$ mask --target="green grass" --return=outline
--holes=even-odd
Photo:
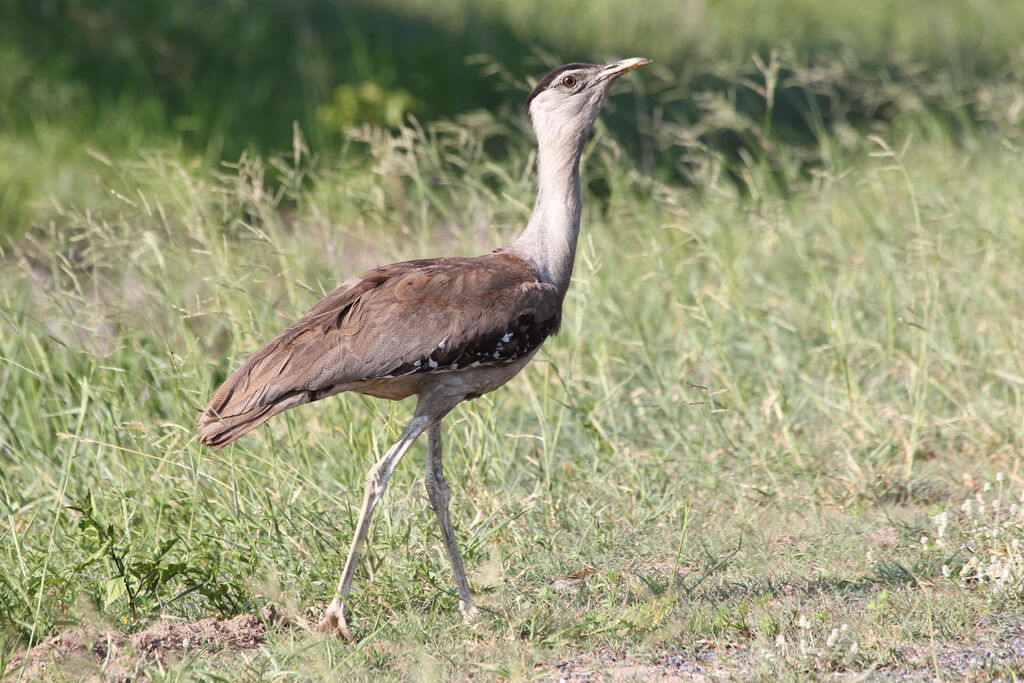
[[[237,160],[243,151],[268,156],[288,150],[296,121],[322,156],[344,143],[343,124],[390,123],[409,112],[422,121],[441,121],[485,109],[518,116],[532,80],[557,63],[648,55],[656,60],[643,79],[649,97],[616,121],[624,140],[634,140],[635,118],[650,117],[666,128],[682,127],[658,142],[690,144],[693,135],[720,151],[757,150],[760,135],[769,133],[782,145],[816,144],[807,123],[829,130],[836,124],[864,127],[922,108],[956,125],[988,118],[993,86],[1006,92],[993,103],[1015,95],[1024,70],[1018,27],[1024,24],[1024,5],[997,0],[870,0],[826,5],[808,0],[648,1],[643,12],[619,2],[491,2],[399,0],[380,2],[304,0],[286,5],[272,1],[210,3],[199,0],[112,0],[105,2],[11,0],[0,6],[0,241],[23,234],[53,202],[80,204],[96,184],[90,150],[111,159],[134,158],[140,148],[176,149],[179,157],[215,168],[222,159]],[[632,153],[663,174],[678,174],[677,159],[646,139]],[[752,56],[772,66],[771,53],[779,55],[776,97],[768,109],[763,94],[764,77]]]
[[[232,154],[233,163],[215,163],[227,124],[196,135],[174,128],[174,107],[136,83],[119,100],[73,69],[75,52],[41,71],[17,48],[0,54],[4,98],[0,184],[0,407],[0,670],[14,653],[75,625],[134,633],[161,617],[189,620],[259,611],[267,602],[314,617],[333,594],[353,528],[366,470],[397,437],[413,407],[344,395],[284,414],[222,452],[199,448],[192,425],[216,385],[251,352],[342,280],[377,264],[428,255],[482,253],[515,237],[533,202],[533,142],[518,107],[522,78],[564,57],[651,54],[661,61],[616,88],[584,157],[585,219],[563,330],[508,387],[455,410],[444,422],[454,524],[484,617],[470,629],[461,622],[444,553],[422,484],[423,445],[412,448],[378,510],[351,598],[356,647],[282,628],[255,654],[185,658],[152,678],[526,678],[561,674],[556,665],[570,660],[608,677],[646,679],[644,666],[716,654],[722,669],[742,678],[790,678],[910,668],[958,679],[948,649],[1003,649],[1024,612],[1020,454],[1024,440],[1024,300],[1019,275],[1024,256],[1024,168],[1021,164],[1019,11],[1000,2],[868,3],[823,13],[813,2],[685,4],[683,20],[654,22],[607,2],[603,12],[532,22],[533,3],[493,3],[473,16],[464,3],[442,3],[434,21],[471,44],[483,17],[501,67],[481,66],[497,95],[457,79],[464,53],[441,54],[438,92],[458,90],[467,103],[390,129],[358,127],[332,139],[282,117],[290,152]],[[359,78],[424,96],[422,72],[406,72],[407,60],[433,63],[413,46],[378,73],[357,60]],[[427,3],[382,4],[415,25]],[[352,15],[383,31],[404,27],[367,11]],[[999,672],[1017,676],[1021,662],[1008,657]],[[129,31],[114,64],[140,39]],[[633,670],[601,659],[609,649]]]
[[[915,118],[836,149],[811,177],[789,162],[774,167],[751,160],[738,187],[710,163],[699,186],[664,185],[633,167],[613,138],[599,132],[585,159],[588,180],[602,179],[603,198],[590,198],[564,330],[511,386],[457,410],[446,422],[454,520],[486,616],[471,630],[462,625],[421,479],[421,446],[399,468],[380,511],[351,602],[361,645],[355,648],[298,631],[281,631],[248,663],[249,675],[442,676],[529,677],[564,659],[610,647],[645,663],[665,654],[713,651],[743,660],[746,674],[767,676],[899,666],[918,648],[999,641],[1021,608],[1019,579],[998,586],[959,579],[966,555],[951,539],[972,537],[1010,564],[1013,552],[989,540],[959,505],[999,471],[1015,497],[1021,489],[1023,300],[1016,276],[1024,254],[1019,136],[979,132],[959,141]],[[131,632],[162,614],[188,619],[258,610],[267,600],[299,612],[331,597],[354,522],[365,470],[396,436],[412,407],[347,396],[289,412],[223,452],[198,448],[191,425],[213,387],[247,354],[341,279],[381,261],[435,253],[473,254],[509,240],[526,219],[532,197],[530,140],[501,121],[461,129],[443,125],[366,137],[374,171],[367,173],[361,152],[320,165],[297,140],[293,155],[207,172],[158,153],[99,168],[109,180],[94,206],[58,208],[4,260],[0,368],[3,514],[0,585],[8,653],[69,625],[90,623]],[[920,544],[942,509],[953,515],[944,549]],[[197,657],[174,670],[194,676],[220,665]],[[507,143],[499,164],[484,149],[496,129]],[[554,590],[553,581],[591,569],[570,591]],[[1003,534],[1019,538],[1024,529],[1011,517]],[[277,166],[278,185],[263,182],[267,166]]]

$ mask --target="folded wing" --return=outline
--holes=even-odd
[[[361,383],[421,373],[454,372],[467,367],[511,363],[534,350],[559,327],[561,300],[554,286],[539,280],[533,268],[518,257],[501,251],[475,258],[423,259],[379,267],[347,281],[317,303],[307,314],[250,357],[217,391],[199,419],[200,440],[215,449],[231,442],[279,412],[344,390],[358,390]]]

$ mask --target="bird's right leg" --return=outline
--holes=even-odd
[[[440,421],[430,424],[428,435],[428,457],[426,466],[425,485],[431,505],[435,513],[452,570],[460,600],[460,607],[464,618],[468,623],[475,617],[477,610],[472,603],[472,596],[450,518],[449,510],[450,488],[443,475]]]
[[[351,642],[352,638],[347,626],[344,602],[348,596],[359,556],[367,536],[374,508],[386,489],[389,478],[411,445],[430,424],[430,419],[417,413],[391,449],[368,471],[362,506],[351,546],[337,591],[336,596],[326,610],[325,616],[318,626],[320,632],[337,632]]]

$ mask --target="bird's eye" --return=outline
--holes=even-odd
[[[561,80],[562,85],[568,88],[572,88],[576,86],[579,80],[574,76],[568,75]]]

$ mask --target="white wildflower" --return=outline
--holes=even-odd
[[[946,532],[949,522],[949,516],[947,511],[943,511],[934,517],[934,522],[936,526],[936,534],[939,539],[943,538]]]

